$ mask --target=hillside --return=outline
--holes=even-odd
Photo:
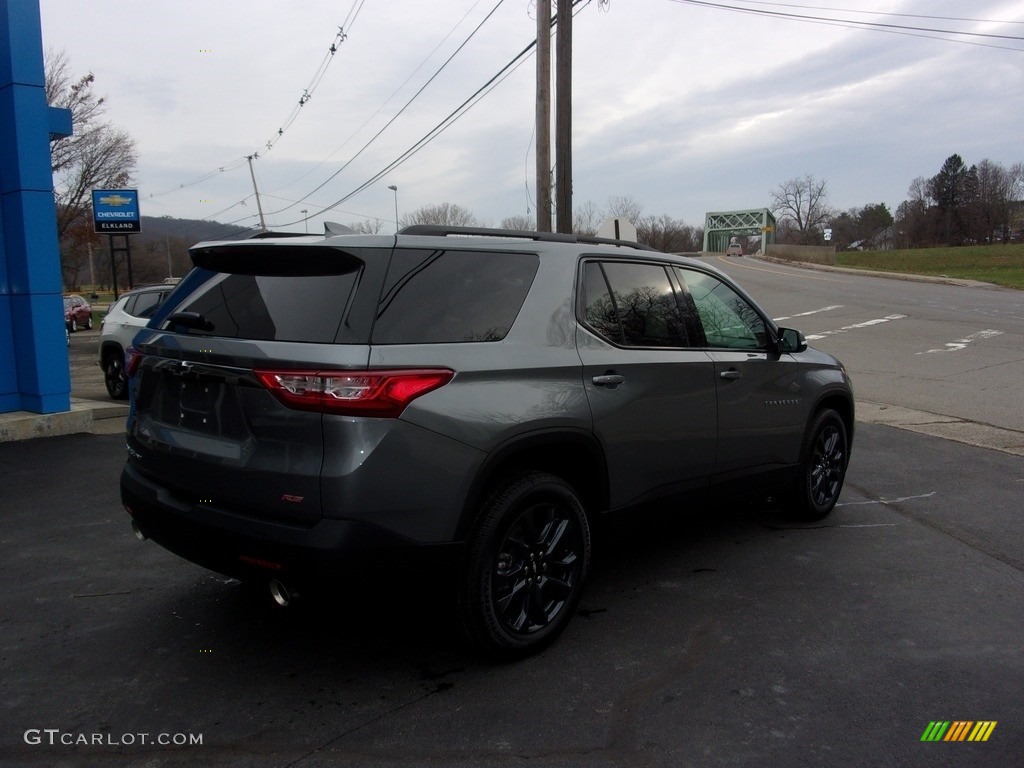
[[[186,241],[189,245],[205,240],[228,239],[244,239],[256,230],[241,229],[236,225],[227,225],[215,221],[141,216],[141,233],[135,236],[140,243],[146,240],[154,240],[163,241],[167,239]]]

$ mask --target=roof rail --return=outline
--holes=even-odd
[[[268,230],[263,230],[248,237],[247,239],[260,239],[279,238],[302,237],[308,236],[304,233],[298,232],[276,232]]]
[[[629,241],[583,236],[573,234],[477,227],[470,227],[426,224],[406,226],[399,234],[406,235],[433,236],[471,236],[522,239],[547,242],[602,244],[619,246],[645,250],[657,250],[648,246]]]

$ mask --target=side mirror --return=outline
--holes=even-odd
[[[786,328],[779,328],[779,341],[778,345],[780,354],[793,353],[799,353],[805,351],[808,346],[806,340],[801,332],[797,330]]]

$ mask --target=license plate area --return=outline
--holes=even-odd
[[[179,405],[179,418],[178,425],[201,432],[218,434],[220,430],[213,426],[216,421],[216,402],[221,399],[222,384],[206,381],[182,378],[180,382]]]
[[[164,424],[197,434],[244,441],[250,435],[235,388],[216,376],[163,372],[154,402],[156,420]]]

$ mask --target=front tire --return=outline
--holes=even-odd
[[[590,568],[591,538],[586,512],[573,488],[559,478],[543,472],[531,472],[511,477],[496,487],[483,505],[469,540],[468,552],[460,579],[459,602],[460,617],[472,643],[490,655],[502,659],[520,658],[538,651],[554,640],[568,624],[578,604]]]
[[[827,516],[836,505],[841,492],[849,460],[849,446],[845,424],[837,412],[831,409],[824,409],[814,416],[805,436],[801,454],[801,465],[794,489],[794,511],[800,519],[809,521],[820,520]]]

